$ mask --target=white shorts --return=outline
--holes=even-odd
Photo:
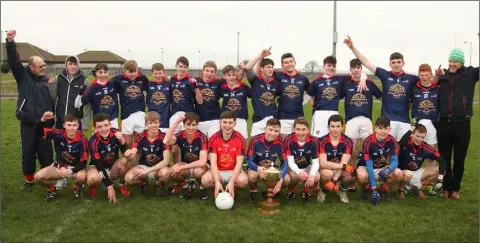
[[[118,128],[119,130],[118,119],[114,118],[116,119],[114,119],[110,121],[111,127],[117,129],[118,131]]]
[[[294,120],[280,120],[281,128],[280,133],[283,134],[288,134],[286,135],[293,133],[293,128]]]
[[[178,116],[178,115],[183,114],[185,114],[186,113],[182,111],[178,111],[180,112],[177,112],[170,117],[169,122],[169,126],[173,126],[173,124],[176,120]],[[175,134],[181,131],[185,130],[183,122],[180,122],[176,128],[175,129],[174,134]]]
[[[233,170],[228,170],[220,171],[219,169],[220,176],[221,176],[223,180],[223,184],[228,184],[233,174]]]
[[[106,170],[109,177],[110,177],[110,169],[106,168],[108,169],[104,169]],[[94,165],[90,165],[89,168],[96,168],[96,166]],[[100,177],[103,177],[101,173],[100,174],[100,170],[99,172],[98,170]]]
[[[198,125],[197,129],[203,133],[209,138],[215,133],[219,131],[220,129],[220,121],[218,120],[209,120],[211,121],[207,121],[199,122]]]
[[[141,111],[137,111],[125,119],[122,120],[122,133],[126,135],[130,135],[134,132],[140,133],[144,132],[145,128],[145,112]]]
[[[338,114],[338,111],[337,111],[318,110],[314,112],[311,127],[311,135],[317,137],[321,137],[327,135],[329,131],[328,130],[328,119],[333,115]]]
[[[407,183],[407,188],[411,188],[412,186],[418,189],[421,188],[422,184],[421,181],[422,175],[425,169],[426,168],[419,168],[418,170],[414,171],[412,171],[413,176],[412,177],[409,183]]]
[[[159,128],[160,131],[164,133],[167,133],[168,129],[169,128]]]
[[[253,137],[259,134],[261,134],[265,132],[265,128],[268,120],[274,117],[272,116],[268,116],[261,120],[252,124],[251,135],[251,137]]]
[[[364,139],[373,133],[372,121],[368,118],[363,116],[359,116],[351,119],[346,123],[345,135],[353,139]]]
[[[400,140],[403,136],[409,130],[411,126],[409,123],[405,123],[396,121],[392,121],[390,122],[391,128],[390,135],[392,135],[394,137],[396,141],[400,141]]]
[[[155,177],[155,175],[157,171],[153,171],[148,174],[148,179],[151,181],[157,181]],[[149,168],[148,166],[144,165],[137,165],[142,168],[142,169]]]
[[[437,143],[437,133],[436,129],[433,124],[431,120],[425,119],[421,119],[419,122],[419,124],[421,124],[425,126],[427,130],[427,133],[424,140],[425,142],[426,143],[434,147]]]
[[[75,167],[73,166],[69,166],[61,165],[56,163],[52,163],[51,166],[55,168],[58,174],[59,171],[60,173],[60,168],[72,169]],[[76,176],[76,173],[72,173],[71,175],[64,177],[67,178],[72,178]]]
[[[384,168],[379,168],[377,169],[373,169],[375,180],[376,181],[378,182],[380,177],[379,177],[378,173]],[[368,171],[366,166],[361,166],[359,167],[363,167],[367,173],[367,179],[368,177]]]
[[[247,140],[248,136],[247,127],[247,121],[245,119],[237,118],[236,123],[236,125],[234,129],[235,130],[240,133],[241,133],[245,140]]]

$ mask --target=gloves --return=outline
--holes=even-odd
[[[376,190],[372,190],[372,204],[377,205],[378,205],[378,204],[380,200],[380,195],[378,191]]]
[[[413,119],[413,126],[415,126],[416,128],[417,124],[419,124],[420,118],[417,118],[417,117]]]
[[[435,191],[439,191],[443,186],[443,180],[437,180],[436,185],[435,183],[434,189]]]
[[[337,182],[336,180],[332,178],[329,182],[325,183],[324,187],[324,191],[328,191],[327,192],[334,190],[334,191],[338,191],[339,189],[338,185],[336,184]]]
[[[356,169],[355,169],[350,165],[344,164],[342,168],[342,170],[348,173],[352,176],[356,176],[357,172],[356,174]]]
[[[387,180],[388,176],[391,171],[389,167],[387,167],[383,169],[377,174],[385,181]]]
[[[76,99],[75,100],[74,107],[77,109],[81,108],[82,104],[81,98],[83,97],[81,95],[77,95]]]

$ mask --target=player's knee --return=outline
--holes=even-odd
[[[368,181],[368,175],[365,171],[361,170],[357,170],[357,174],[356,179],[359,184],[366,184]]]
[[[207,169],[205,168],[196,168],[194,171],[194,175],[195,179],[200,180],[201,180],[202,176],[206,173]]]
[[[395,179],[400,180],[403,178],[403,172],[399,169],[397,168],[393,170],[391,174],[392,174]]]
[[[249,169],[247,174],[248,178],[248,181],[251,183],[256,183],[258,180],[257,181],[258,177],[258,173],[254,171],[250,170]]]
[[[245,175],[241,175],[237,177],[236,183],[238,188],[247,188],[248,186],[249,181],[247,176]]]
[[[212,175],[211,171],[207,171],[202,177],[201,180],[202,187],[206,188],[210,188],[214,186],[213,176]]]
[[[345,184],[349,184],[353,182],[354,182],[354,180],[355,178],[348,173],[347,172],[343,172],[342,175],[342,182]]]
[[[101,178],[99,174],[95,175],[93,173],[89,173],[91,174],[88,174],[86,183],[88,183],[86,184],[90,187],[98,186],[96,185],[100,184]]]
[[[127,172],[127,173],[124,178],[125,182],[128,184],[133,184],[134,180],[134,178],[133,173]]]
[[[41,183],[42,180],[44,180],[44,177],[42,173],[37,172],[34,176],[34,181],[38,183]]]
[[[325,182],[331,180],[333,176],[333,171],[328,169],[322,169],[321,171],[320,169],[320,174],[321,180]]]
[[[284,179],[283,182],[282,187],[289,185],[291,181],[290,176],[287,174]]]

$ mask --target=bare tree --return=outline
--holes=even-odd
[[[305,72],[318,72],[320,68],[320,67],[317,61],[313,60],[309,61],[309,62],[305,64],[304,69]]]

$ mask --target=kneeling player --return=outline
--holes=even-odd
[[[246,146],[244,137],[238,132],[234,130],[236,123],[236,115],[234,111],[226,111],[221,113],[220,120],[220,131],[214,134],[209,140],[209,158],[211,165],[211,169],[204,174],[202,178],[202,186],[205,188],[210,188],[214,187],[214,196],[216,198],[220,190],[224,191],[222,184],[226,184],[226,190],[230,193],[232,197],[235,197],[235,188],[248,188],[248,179],[247,175],[242,169]]]
[[[366,138],[363,144],[363,149],[365,164],[358,167],[357,172],[357,179],[360,184],[365,186],[369,183],[372,194],[372,203],[376,205],[378,204],[381,198],[377,190],[376,181],[380,179],[385,182],[380,189],[386,200],[390,192],[390,186],[401,181],[403,176],[402,171],[397,168],[398,164],[398,160],[395,149],[395,144],[396,142],[393,136],[389,135],[390,131],[390,120],[386,117],[378,117],[375,123],[375,133]],[[364,187],[364,193],[368,187]],[[388,161],[392,161],[389,164]]]
[[[286,137],[285,142],[285,146],[289,169],[288,174],[290,178],[290,182],[288,192],[288,199],[296,199],[296,186],[298,182],[302,181],[304,186],[302,196],[303,200],[307,200],[311,197],[310,190],[320,182],[318,152],[318,141],[316,138],[309,134],[309,125],[307,120],[303,117],[298,117],[294,122],[293,126],[294,132]]]
[[[163,141],[165,136],[166,135],[159,130],[160,124],[160,116],[157,112],[149,111],[145,117],[145,125],[148,129],[137,138],[133,144],[131,149],[126,150],[124,154],[129,160],[133,160],[136,156],[138,158],[139,164],[127,172],[125,176],[125,181],[128,185],[141,183],[143,193],[143,186],[147,180],[155,181],[155,183],[160,190],[169,179],[169,169],[168,165],[170,158],[170,146],[164,145]]]
[[[352,146],[353,142],[350,138],[342,133],[344,123],[343,118],[339,115],[332,115],[328,120],[328,125],[329,133],[319,139],[319,152],[321,183],[324,183],[323,190],[319,190],[317,198],[318,201],[323,202],[326,196],[325,192],[333,190],[337,191],[341,201],[345,203],[349,202],[346,192],[350,184],[355,181],[354,177],[356,174],[355,168],[347,164],[351,157]]]
[[[399,166],[403,171],[403,178],[398,188],[400,192],[399,197],[402,199],[406,198],[402,189],[405,184],[409,184],[413,187],[418,190],[418,195],[421,199],[426,198],[422,190],[422,189],[436,182],[434,189],[437,191],[441,189],[443,184],[443,178],[446,166],[446,162],[441,158],[439,153],[432,147],[424,142],[427,132],[427,130],[425,126],[421,124],[417,124],[410,129],[400,140],[400,149]],[[421,168],[425,159],[436,160],[439,164],[439,166],[429,166],[425,168]]]
[[[87,184],[89,188],[89,193],[91,198],[96,197],[96,190],[102,181],[107,189],[108,198],[110,202],[116,202],[116,194],[113,185],[114,181],[120,177],[122,181],[127,171],[127,161],[126,157],[119,158],[118,153],[121,148],[124,151],[125,140],[122,133],[112,126],[108,116],[104,113],[98,113],[93,116],[94,123],[94,127],[96,131],[89,141],[89,149],[91,158],[91,162],[87,172]],[[120,183],[119,187],[123,196],[128,197],[130,193],[124,183]]]
[[[290,182],[289,176],[287,176],[287,171],[288,167],[285,158],[285,151],[283,142],[279,136],[280,132],[280,121],[275,118],[271,118],[266,122],[265,133],[252,137],[248,149],[248,174],[247,172],[250,188],[250,199],[254,204],[256,201],[256,195],[257,191],[256,186],[260,179],[266,179],[267,174],[265,170],[274,165],[277,158],[280,160],[281,168],[281,178],[277,183],[273,191],[274,195],[280,191],[282,187],[287,186]]]
[[[86,173],[85,169],[88,157],[88,142],[86,138],[82,133],[78,131],[79,124],[78,119],[74,116],[69,114],[64,117],[63,129],[58,129],[44,128],[44,135],[46,139],[52,139],[54,142],[55,151],[57,155],[56,161],[52,165],[45,167],[37,172],[34,177],[35,181],[44,185],[47,189],[47,202],[56,198],[56,187],[49,181],[66,178],[72,178],[74,183],[73,188],[75,199],[81,198],[81,194],[80,189],[86,179]],[[40,120],[47,120],[45,116]]]
[[[195,180],[201,182],[201,178],[207,170],[208,144],[207,136],[198,130],[199,116],[193,112],[188,112],[184,114],[179,114],[173,124],[168,130],[163,142],[169,146],[178,146],[181,153],[181,160],[172,166],[170,172],[170,178],[181,184],[188,178],[188,182],[185,189],[183,197],[186,199],[190,199],[195,186]],[[185,130],[173,135],[173,134],[177,127],[183,120]],[[200,186],[202,200],[207,198],[206,190]]]

